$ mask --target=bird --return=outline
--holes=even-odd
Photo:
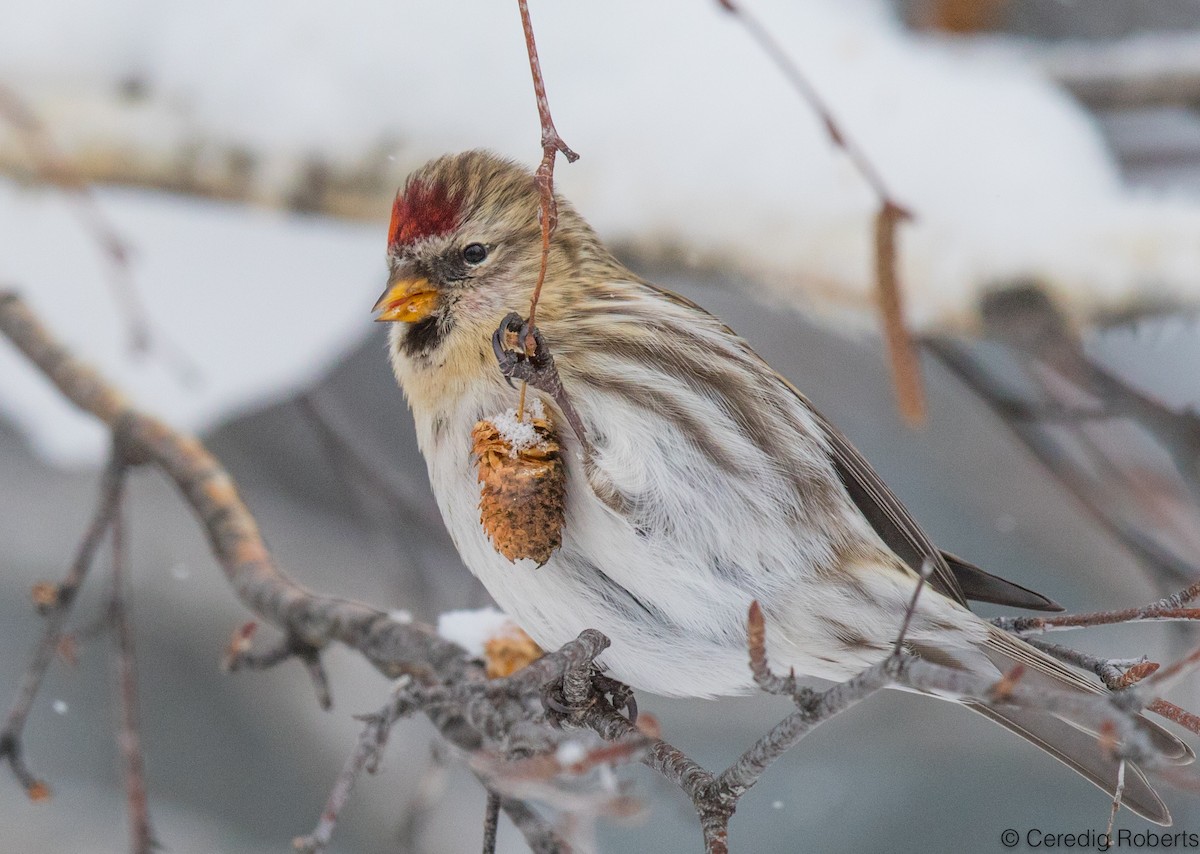
[[[536,176],[528,168],[482,149],[439,157],[413,171],[395,197],[387,236],[387,286],[374,308],[389,326],[388,349],[393,372],[408,402],[436,503],[461,559],[503,609],[544,649],[556,649],[591,627],[612,641],[597,661],[609,677],[661,696],[718,697],[756,690],[748,659],[747,612],[755,601],[763,611],[770,664],[783,672],[832,681],[845,680],[890,656],[923,575],[904,638],[904,654],[997,679],[1020,664],[1025,687],[1100,693],[1100,685],[970,611],[970,600],[1038,610],[1061,610],[1053,601],[938,548],[849,440],[725,324],[695,303],[638,277],[614,256],[570,202],[560,196],[534,326],[512,323],[528,305],[542,262],[541,196]],[[560,544],[543,564],[498,553],[481,523],[479,475],[471,454],[473,426],[515,405],[513,360],[532,373],[553,361],[553,383],[531,383],[528,393],[557,426],[566,488]],[[964,704],[1039,747],[1112,795],[1121,763],[1092,733],[1047,712],[969,701]],[[1170,812],[1139,768],[1128,765],[1122,803],[1152,822],[1170,824]],[[1144,717],[1137,725],[1163,757],[1182,764],[1195,758],[1187,744]],[[531,338],[546,355],[539,366],[501,346],[505,331]]]

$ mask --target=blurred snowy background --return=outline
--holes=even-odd
[[[38,156],[12,123],[0,121],[0,285],[17,287],[61,335],[151,410],[202,435],[238,479],[283,568],[314,589],[411,611],[420,619],[488,601],[455,556],[434,509],[403,401],[391,378],[369,310],[383,283],[384,228],[390,197],[409,169],[444,151],[486,146],[532,164],[539,153],[536,115],[515,4],[488,2],[225,2],[172,4],[119,0],[7,4],[0,29],[0,82],[33,109],[68,160],[96,184],[96,203],[125,239],[155,344],[145,356],[131,355],[127,322],[106,281],[106,260],[68,195],[38,179]],[[852,437],[942,546],[1080,610],[1135,604],[1178,586],[1200,563],[1196,502],[1151,435],[1136,467],[1165,485],[1156,517],[1132,499],[1091,507],[1081,498],[1137,492],[1100,465],[1139,428],[1105,423],[1083,432],[1011,423],[937,358],[925,358],[931,422],[917,433],[899,424],[873,323],[870,241],[874,199],[815,118],[717,3],[532,3],[532,13],[557,128],[583,159],[557,171],[557,185],[634,267],[720,314]],[[1086,360],[1180,414],[1200,402],[1200,28],[1198,0],[1141,2],[746,0],[790,51],[917,220],[901,229],[901,273],[914,326],[1006,377],[1030,359],[980,306],[1020,285],[1045,295]],[[360,660],[331,655],[335,711],[320,713],[297,665],[262,674],[221,675],[216,666],[231,630],[248,618],[220,577],[194,521],[158,477],[136,477],[130,513],[151,809],[161,839],[173,853],[280,851],[311,826],[359,726],[349,716],[377,708],[389,687]],[[822,729],[776,766],[738,809],[732,840],[740,851],[993,850],[1004,827],[1103,828],[1108,804],[1096,790],[984,721],[948,706],[899,695],[878,698]],[[27,604],[30,582],[61,575],[92,507],[106,438],[6,347],[0,347],[0,688],[10,693],[39,627]],[[57,791],[50,804],[29,804],[10,780],[0,806],[8,851],[113,852],[126,849],[106,638],[84,644],[79,667],[54,670],[29,727],[28,761]],[[335,839],[336,852],[475,850],[484,797],[461,768],[430,776],[430,728],[414,721],[394,735],[381,774],[361,785]],[[726,763],[788,710],[769,698],[684,703],[642,696],[671,740],[711,767]],[[688,805],[649,772],[633,772],[650,820],[601,827],[601,850],[697,851],[700,838]],[[1080,643],[1102,654],[1167,656],[1188,644],[1187,632],[1145,627],[1090,633]],[[1031,397],[1088,397],[1089,381],[1036,373]],[[1075,493],[1034,454],[1070,455],[1087,447]],[[1200,827],[1195,796],[1167,794],[1181,829]],[[1113,518],[1153,540],[1152,558]],[[508,827],[501,848],[523,850]]]

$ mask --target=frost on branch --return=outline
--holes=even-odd
[[[520,418],[515,408],[476,423],[472,431],[472,449],[481,485],[480,505],[481,523],[497,552],[514,562],[528,557],[542,566],[560,545],[564,520],[565,476],[557,434],[540,401],[532,400],[526,418]]]

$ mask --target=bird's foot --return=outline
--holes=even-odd
[[[511,388],[513,379],[518,379],[549,395],[560,408],[580,442],[586,458],[593,454],[582,420],[573,405],[562,383],[549,348],[538,327],[532,327],[515,311],[504,318],[492,336],[493,350],[502,373]]]
[[[633,689],[629,686],[617,680],[600,673],[596,673],[593,679],[593,684],[600,694],[608,696],[614,709],[623,710],[630,723],[636,724],[638,717],[638,708]]]
[[[494,333],[492,339],[493,349],[502,373],[511,387],[513,379],[521,380],[557,399],[562,393],[562,385],[550,351],[538,327],[532,327],[515,311],[505,317]]]
[[[631,723],[636,723],[638,714],[637,705],[632,688],[599,672],[590,661],[585,667],[565,673],[561,680],[548,683],[543,687],[542,702],[548,719],[557,726],[567,724],[582,725],[588,713],[598,702],[605,701],[615,710],[624,712]]]

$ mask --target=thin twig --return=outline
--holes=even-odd
[[[900,654],[903,650],[906,637],[916,610],[919,598],[934,568],[933,558],[926,557],[922,562],[918,580],[906,609],[900,628],[893,646],[893,654]]]
[[[293,657],[303,663],[314,687],[319,706],[326,711],[330,710],[333,704],[328,677],[321,659],[321,650],[293,635],[285,635],[280,641],[264,650],[254,652],[250,647],[250,641],[256,631],[257,623],[247,623],[235,631],[222,663],[223,670],[234,672],[240,669],[262,670],[272,668]]]
[[[1151,675],[1160,668],[1160,664],[1150,661],[1144,656],[1134,659],[1103,659],[1069,648],[1030,637],[1025,639],[1027,643],[1067,663],[1094,672],[1109,689],[1115,691],[1127,688]]]
[[[991,621],[999,627],[1019,635],[1025,635],[1095,626],[1144,622],[1189,622],[1200,621],[1200,608],[1167,608],[1152,605],[1136,608],[1071,615],[1057,615],[1053,617],[1041,617],[1025,616],[1013,618],[995,618]]]
[[[64,636],[63,628],[77,597],[79,589],[92,566],[102,541],[112,522],[120,501],[125,473],[125,466],[115,451],[103,474],[97,508],[77,550],[76,556],[64,580],[57,585],[43,584],[35,587],[35,602],[45,617],[45,628],[29,665],[19,681],[17,691],[0,734],[0,757],[7,760],[13,772],[31,799],[42,800],[50,796],[50,788],[30,772],[23,759],[23,730],[46,673]]]
[[[716,0],[721,7],[736,17],[754,40],[819,118],[833,146],[843,151],[855,169],[876,196],[879,205],[874,221],[874,253],[876,289],[900,412],[910,425],[921,425],[925,419],[925,401],[919,361],[911,335],[904,321],[903,302],[897,269],[896,235],[899,224],[913,219],[913,214],[891,194],[878,170],[853,138],[849,136],[835,118],[831,109],[796,63],[756,16],[734,0]]]
[[[544,154],[534,177],[540,193],[539,212],[542,242],[539,272],[531,298],[528,319],[529,332],[521,346],[532,356],[536,345],[532,334],[536,324],[536,311],[548,267],[550,241],[557,224],[557,204],[554,196],[553,179],[556,156],[560,151],[570,164],[580,158],[558,134],[551,115],[543,76],[541,70],[527,0],[518,0],[541,129],[541,147]],[[522,383],[518,408],[518,418],[523,418],[527,384]]]
[[[1113,829],[1117,814],[1122,802],[1125,787],[1126,775],[1126,762],[1123,758],[1118,765],[1117,783],[1114,791],[1111,808],[1106,829],[1106,837],[1111,841]]]
[[[128,596],[128,571],[124,524],[118,497],[111,524],[112,570],[112,593],[109,610],[115,634],[120,716],[118,744],[123,764],[131,838],[131,850],[136,854],[148,854],[158,846],[149,816],[144,757],[139,726],[136,654],[132,625],[132,616]]]
[[[484,821],[482,849],[483,854],[495,854],[496,848],[498,825],[501,803],[501,796],[494,791],[488,790]]]
[[[392,726],[399,718],[415,712],[418,708],[411,681],[405,677],[396,686],[388,703],[377,712],[364,718],[365,723],[354,750],[347,759],[328,797],[316,827],[310,835],[293,839],[293,847],[304,854],[317,854],[325,850],[331,839],[341,813],[362,771],[375,765],[387,741]]]

